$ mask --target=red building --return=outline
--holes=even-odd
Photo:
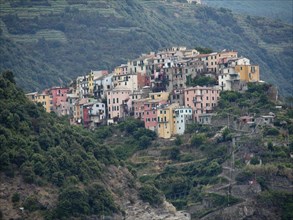
[[[160,105],[165,104],[168,102],[165,100],[149,100],[144,103],[144,116],[145,128],[149,129],[154,131],[156,129],[157,123],[157,109]]]

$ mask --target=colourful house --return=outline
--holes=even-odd
[[[106,70],[100,70],[98,71],[91,71],[86,77],[88,82],[88,86],[89,94],[91,94],[91,96],[94,92],[94,80],[100,77],[104,76],[108,74],[108,71]]]
[[[154,100],[148,99],[144,104],[144,118],[145,128],[146,128],[150,130],[155,131],[157,128],[158,123],[157,118],[158,108],[160,108],[160,106],[165,105],[167,104],[167,100]]]
[[[133,102],[133,106],[134,118],[139,119],[143,121],[144,121],[144,108],[145,102],[149,99],[137,99],[139,100],[134,100]]]
[[[53,110],[56,111],[58,107],[59,106],[63,103],[66,102],[67,98],[67,94],[69,89],[67,88],[58,87],[54,87],[50,89],[49,92],[51,94],[52,98]]]
[[[41,103],[47,112],[49,112],[53,111],[53,109],[52,96],[45,90],[44,92],[40,94],[36,92],[32,93],[25,94],[29,99],[35,103]]]
[[[240,74],[240,79],[241,81],[250,82],[256,82],[260,81],[259,65],[236,65],[234,70]]]
[[[164,138],[171,138],[172,135],[176,133],[176,127],[174,122],[173,113],[176,108],[180,106],[179,105],[178,103],[173,103],[175,104],[167,105],[163,105],[157,108],[157,122],[158,120],[157,132],[158,136]]]
[[[169,93],[167,92],[154,92],[156,93],[151,93],[149,94],[149,98],[152,100],[168,100],[169,96]]]
[[[188,124],[192,123],[193,119],[192,114],[192,108],[190,107],[185,107],[181,106],[174,109],[173,117],[174,121],[174,125],[176,129],[174,130],[174,134],[176,134],[180,135],[184,134],[187,124]]]
[[[85,104],[82,106],[83,110],[83,124],[85,128],[94,129],[103,122],[106,116],[105,110],[105,104],[103,103],[98,102],[94,101],[95,102],[90,102]]]
[[[195,120],[199,122],[199,115],[207,113],[211,113],[213,109],[217,104],[219,99],[220,90],[216,87],[205,87],[195,86],[197,87],[192,87],[185,89],[185,106],[190,107],[193,109],[193,115]]]
[[[132,101],[130,96],[131,92],[131,90],[115,89],[112,90],[107,92],[108,113],[108,119],[119,118],[120,118],[124,117],[128,115],[130,110],[132,106]]]

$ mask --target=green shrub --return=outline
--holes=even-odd
[[[183,142],[180,136],[176,136],[175,143],[176,146],[180,146]]]
[[[249,171],[242,171],[244,172],[240,172],[236,177],[237,178],[235,178],[238,183],[243,183],[241,184],[246,183],[249,181],[253,178],[253,173],[252,173]]]
[[[177,147],[173,147],[170,151],[170,159],[173,160],[179,160],[180,158],[180,149]]]
[[[23,205],[24,209],[29,211],[32,212],[37,210],[44,209],[44,207],[38,200],[36,196],[32,195],[32,196],[27,197],[24,201]]]
[[[76,187],[68,187],[61,191],[60,196],[59,194],[58,202],[56,210],[56,216],[60,218],[66,218],[72,216],[78,216],[81,214],[89,214],[90,208],[89,204],[88,203],[88,194],[83,190]]]
[[[192,136],[191,141],[191,145],[194,146],[198,147],[203,144],[206,140],[206,136],[203,134],[196,134]]]
[[[143,137],[140,137],[138,142],[141,149],[145,149],[149,146],[151,145],[151,138],[145,135],[141,136]]]
[[[20,201],[20,194],[18,193],[14,193],[12,196],[11,201],[14,203],[16,203]]]
[[[264,135],[268,136],[267,135],[275,136],[279,135],[279,130],[275,128],[272,128],[266,127],[264,131]]]
[[[151,204],[149,205],[156,206],[161,205],[163,202],[162,196],[160,191],[152,185],[148,184],[146,184],[139,188],[139,195],[140,199],[144,201],[144,202],[148,202]]]
[[[257,157],[253,157],[250,161],[251,164],[255,165],[259,164],[260,161],[259,160]]]

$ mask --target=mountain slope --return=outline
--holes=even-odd
[[[246,56],[256,63],[260,64],[262,79],[277,84],[284,95],[290,95],[292,91],[292,26],[276,21],[232,14],[229,10],[212,8],[175,2],[161,1],[126,0],[116,1],[65,0],[55,1],[45,0],[40,2],[32,1],[10,1],[2,0],[1,5],[1,70],[8,69],[15,71],[17,82],[27,91],[44,88],[49,84],[56,85],[95,69],[105,69],[112,70],[113,67],[136,57],[142,53],[176,45],[184,45],[190,47],[202,46],[220,50],[224,48],[238,50],[242,56]],[[19,59],[15,59],[10,54],[18,55]],[[31,65],[30,59],[35,61],[35,65]]]
[[[221,8],[219,7],[227,8],[235,12],[254,16],[265,17],[276,20],[279,19],[289,24],[293,24],[293,2],[290,0],[284,0],[280,1],[276,0],[270,0],[269,5],[267,0],[247,0],[243,1],[223,0],[203,0],[202,2],[209,6],[216,7]]]
[[[186,219],[182,213],[178,213],[172,205],[163,200],[162,195],[153,187],[147,187],[137,182],[134,177],[117,157],[112,150],[103,143],[103,139],[112,135],[110,126],[95,132],[90,132],[78,127],[70,126],[66,119],[62,119],[53,114],[49,114],[40,106],[29,101],[21,90],[16,88],[12,72],[5,72],[0,75],[0,170],[1,185],[0,190],[1,196],[0,219],[92,219],[103,218],[107,216],[119,219],[136,219],[141,212],[144,219],[161,219],[166,216],[174,216],[170,220]],[[155,205],[148,201],[151,197],[159,201]],[[134,131],[139,127],[133,127]]]

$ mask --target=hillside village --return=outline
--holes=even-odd
[[[173,47],[157,52],[150,52],[117,67],[110,74],[107,70],[91,71],[86,75],[77,77],[68,87],[53,87],[40,92],[32,92],[25,95],[34,102],[42,103],[47,112],[54,112],[60,116],[69,115],[71,124],[81,125],[86,128],[93,129],[102,125],[108,125],[119,122],[127,117],[133,117],[144,121],[145,128],[155,131],[159,137],[167,138],[184,133],[187,124],[193,122],[204,124],[211,123],[214,109],[218,103],[221,91],[246,91],[248,82],[260,82],[260,73],[259,66],[251,63],[249,59],[238,55],[237,51],[224,50],[219,52],[201,53],[197,50],[184,47]]]

